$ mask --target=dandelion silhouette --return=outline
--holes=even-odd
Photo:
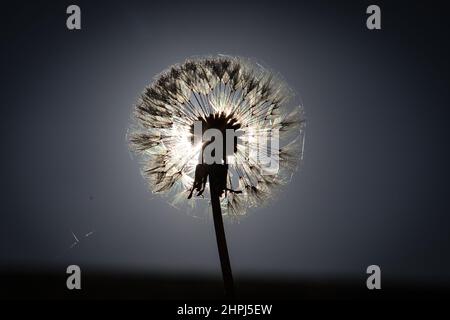
[[[292,94],[284,82],[260,65],[239,57],[218,56],[217,57],[190,59],[181,64],[174,65],[158,76],[152,84],[145,89],[134,109],[135,123],[129,134],[131,148],[143,157],[143,175],[146,179],[152,192],[169,194],[170,204],[176,206],[187,202],[193,209],[197,199],[211,204],[226,294],[233,297],[233,281],[223,224],[222,214],[234,218],[245,215],[249,208],[263,205],[276,194],[282,185],[287,183],[298,166],[298,160],[302,158],[304,141],[304,123],[301,107],[287,107]],[[221,151],[222,160],[212,164],[203,162],[205,149],[214,139],[195,141],[195,123],[201,123],[201,134],[210,129],[218,130],[223,136],[223,150],[216,150],[211,153]],[[231,142],[226,140],[226,130],[239,131],[239,138],[233,137],[231,150],[225,147]],[[267,141],[275,139],[276,144],[267,145]]]

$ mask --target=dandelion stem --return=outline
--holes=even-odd
[[[210,184],[211,196],[211,200],[213,215],[214,224],[219,254],[221,265],[223,280],[224,281],[225,293],[228,298],[234,298],[234,289],[232,272],[227,246],[226,239],[223,222],[220,201],[220,188],[217,180],[218,178],[218,174],[212,171],[209,176]]]

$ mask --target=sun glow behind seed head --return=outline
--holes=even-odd
[[[130,139],[132,149],[141,154],[144,161],[143,173],[153,193],[168,193],[170,203],[178,207],[184,203],[191,207],[199,201],[186,199],[194,180],[195,167],[199,162],[202,151],[202,141],[196,142],[192,133],[193,123],[200,120],[207,124],[212,119],[224,119],[228,125],[236,123],[241,134],[234,154],[225,156],[229,165],[227,184],[229,188],[240,190],[241,194],[228,193],[221,199],[224,213],[235,216],[243,215],[248,208],[261,205],[271,198],[283,183],[287,182],[298,165],[298,159],[302,156],[304,140],[304,123],[301,107],[287,108],[291,91],[284,82],[260,66],[242,58],[228,57],[190,59],[179,65],[175,65],[157,77],[154,83],[145,89],[135,109],[136,126],[131,130]],[[270,151],[260,145],[262,140],[279,135],[279,147]],[[259,159],[269,159],[276,162],[278,170],[270,171]]]

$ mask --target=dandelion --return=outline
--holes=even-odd
[[[211,204],[225,283],[228,294],[232,291],[231,271],[223,228],[222,214],[234,218],[244,215],[250,208],[263,205],[279,191],[281,186],[287,183],[298,166],[298,160],[302,158],[304,141],[304,121],[301,107],[288,106],[293,93],[281,79],[258,64],[246,59],[235,57],[220,56],[206,58],[190,59],[181,64],[174,65],[158,76],[152,84],[145,89],[134,109],[135,123],[129,134],[131,149],[143,157],[143,173],[153,193],[168,194],[171,205],[180,206],[183,202],[193,208],[199,200]],[[221,162],[206,165],[203,161],[208,146],[216,139],[201,139],[210,128],[223,134],[223,150],[216,148],[211,153],[222,154]],[[238,134],[230,139],[225,132],[230,130]],[[196,125],[200,125],[200,139],[195,131]]]

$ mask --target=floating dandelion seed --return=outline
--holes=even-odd
[[[238,57],[219,56],[210,58],[190,59],[160,74],[152,84],[144,90],[135,108],[136,122],[129,135],[132,149],[142,156],[144,163],[143,174],[153,192],[169,194],[170,204],[177,206],[184,202],[192,205],[208,196],[212,206],[218,244],[226,286],[228,276],[228,292],[232,290],[232,280],[222,221],[222,211],[227,216],[237,217],[245,214],[249,208],[263,205],[289,180],[298,165],[298,160],[302,157],[304,140],[304,124],[301,107],[287,107],[292,94],[286,84],[273,74],[258,64]],[[202,162],[206,148],[214,139],[196,142],[195,123],[201,123],[201,134],[210,129],[216,129],[225,135],[226,129],[239,132],[239,138],[233,138],[231,151],[224,146],[223,162],[208,165]]]

